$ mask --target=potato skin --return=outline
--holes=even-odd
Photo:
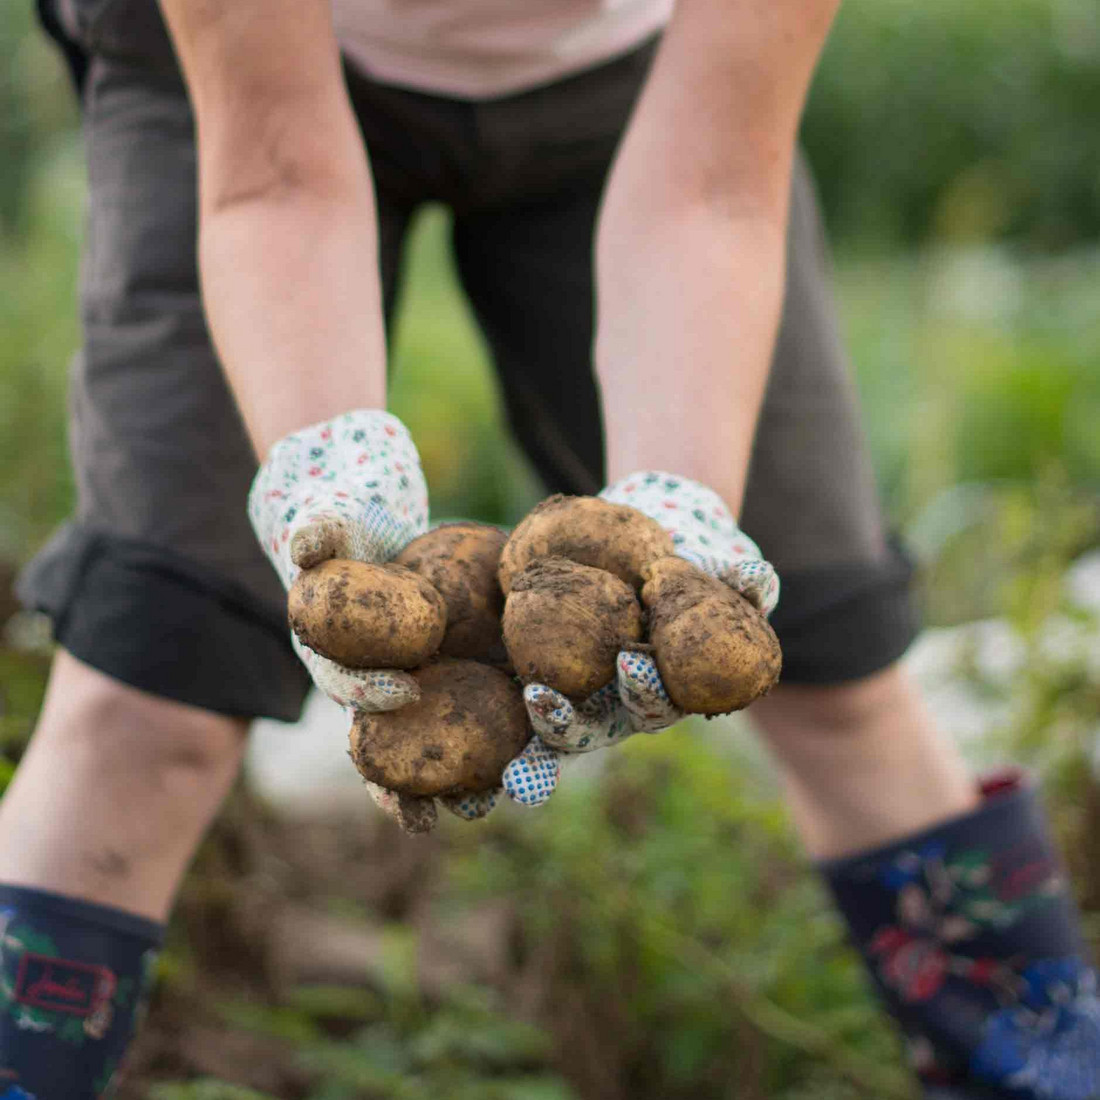
[[[502,552],[499,574],[501,586],[507,596],[515,579],[531,562],[542,558],[557,557],[610,572],[637,591],[642,582],[644,568],[654,560],[673,553],[672,538],[658,523],[634,508],[591,497],[570,497],[559,494],[548,498],[535,507],[514,530]]]
[[[505,645],[518,675],[524,683],[541,682],[575,699],[583,699],[611,681],[615,676],[617,654],[623,646],[642,639],[643,627],[641,609],[632,589],[613,574],[560,558],[548,558],[534,562],[515,578],[505,605],[503,624]]]
[[[764,616],[748,601],[729,586],[709,576],[687,562],[675,557],[660,560],[651,566],[640,595],[649,612],[650,638],[661,678],[672,701],[684,711],[711,716],[742,709],[773,687],[780,673],[782,657],[778,640]]]
[[[359,712],[354,719],[350,735],[351,757],[364,778],[400,793],[422,797],[491,790],[500,786],[503,769],[523,748],[531,735],[521,691],[510,676],[498,669],[472,661],[441,658],[412,673],[422,690],[419,701],[394,711],[374,714]]]
[[[412,668],[421,665],[437,651],[446,631],[446,610],[443,598],[424,578],[399,565],[376,565],[357,561],[332,559],[300,573],[288,594],[288,619],[299,640],[312,650],[349,668]]]
[[[446,605],[446,630],[439,651],[441,655],[478,660],[497,665],[507,663],[500,629],[504,597],[497,576],[497,570],[507,534],[499,528],[485,524],[465,522],[442,525],[410,542],[394,561],[423,576],[441,595]]]

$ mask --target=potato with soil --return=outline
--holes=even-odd
[[[616,660],[620,649],[643,638],[642,611],[632,589],[613,574],[561,558],[548,558],[532,563],[514,578],[506,601],[503,623],[505,645],[517,674],[525,683],[543,683],[574,699],[582,699],[609,683],[616,675]]]
[[[782,659],[779,643],[767,620],[752,604],[733,589],[681,559],[672,557],[657,561],[649,569],[640,595],[649,613],[649,634],[661,679],[671,700],[684,711],[714,716],[743,708],[770,690],[778,679]]]
[[[487,791],[500,787],[504,767],[523,749],[530,736],[522,694],[512,678],[502,671],[474,661],[441,658],[412,673],[421,690],[420,700],[393,712],[356,714],[350,735],[351,757],[363,778],[401,794],[423,797]]]
[[[300,573],[288,594],[288,615],[291,627],[303,645],[324,656],[350,668],[416,668],[437,652],[446,631],[446,608],[442,595],[422,577],[401,565],[377,565],[351,560],[331,559]]]
[[[502,552],[499,574],[501,586],[507,596],[516,578],[531,562],[552,557],[564,558],[576,563],[610,572],[635,590],[641,586],[644,568],[654,560],[673,553],[672,538],[658,523],[634,508],[593,497],[570,497],[555,494],[536,506],[513,531]]]
[[[446,606],[446,630],[439,652],[445,656],[480,660],[493,664],[504,664],[506,660],[501,634],[501,619],[505,600],[496,575],[507,534],[499,528],[485,524],[464,522],[442,525],[410,542],[394,561],[421,575],[440,593]]]

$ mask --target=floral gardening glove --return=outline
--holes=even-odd
[[[635,508],[656,521],[672,535],[676,554],[734,588],[767,616],[778,602],[779,578],[753,541],[741,531],[718,494],[696,482],[661,472],[643,471],[622,479],[599,493],[601,499]],[[559,753],[587,752],[618,743],[637,732],[658,732],[680,721],[684,714],[671,702],[660,679],[655,660],[648,654],[624,650],[619,654],[617,679],[577,705],[559,692],[543,684],[528,684],[524,693],[532,726],[540,737],[543,751],[537,756],[539,769],[545,773],[560,766]],[[546,801],[539,788],[528,783],[529,771],[522,771],[517,760],[504,771],[504,789],[513,799],[527,806]],[[527,756],[534,760],[530,745]]]
[[[333,557],[380,564],[394,559],[410,541],[428,530],[428,492],[415,446],[406,428],[395,416],[379,410],[357,410],[288,435],[273,447],[252,485],[248,512],[260,543],[288,590],[300,571]],[[292,634],[293,646],[319,688],[341,706],[372,712],[393,710],[419,699],[419,688],[411,675],[399,670],[349,669],[308,649]],[[403,795],[366,783],[375,802],[409,832],[427,831],[435,822],[434,800]],[[495,804],[496,792],[440,800],[453,812],[468,819],[484,816]],[[541,743],[532,738],[535,751],[542,751]],[[525,761],[532,745],[516,760]]]
[[[414,444],[400,420],[383,411],[361,410],[295,432],[276,443],[259,471],[249,494],[249,512],[255,534],[288,590],[300,571],[334,557],[380,564],[392,559],[414,538],[428,530],[427,488]],[[294,646],[318,687],[341,706],[372,711],[394,710],[419,698],[419,690],[411,675],[396,670],[348,669],[302,646],[295,637]]]

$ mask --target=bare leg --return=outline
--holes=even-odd
[[[751,712],[779,766],[789,806],[805,846],[813,858],[832,858],[858,852],[899,838],[975,808],[979,801],[976,785],[953,746],[940,738],[907,675],[896,665],[863,680],[828,687],[786,686],[754,705]]]
[[[165,920],[180,879],[198,843],[238,772],[248,723],[142,693],[108,677],[61,651],[55,661],[45,703],[32,743],[0,806],[0,882],[51,891],[122,909],[159,921]]]

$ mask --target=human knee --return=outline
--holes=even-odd
[[[82,761],[84,767],[100,772],[112,782],[140,782],[146,790],[164,789],[171,786],[205,784],[235,774],[241,759],[247,726],[245,722],[143,692],[103,674],[62,652],[57,659],[49,693],[36,736]]]
[[[752,708],[751,715],[767,737],[783,738],[789,735],[813,735],[834,740],[860,737],[869,731],[919,720],[916,696],[903,670],[896,664],[867,677],[839,684],[823,685],[782,685]]]

